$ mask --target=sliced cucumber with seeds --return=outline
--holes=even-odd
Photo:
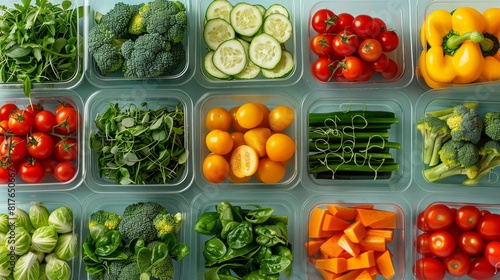
[[[215,51],[212,59],[214,66],[222,72],[228,75],[235,75],[243,71],[247,63],[247,55],[244,47],[240,41],[236,39],[233,39],[223,42]]]
[[[268,70],[270,69],[262,69],[262,74],[267,78],[274,79],[278,78],[282,78],[289,75],[292,71],[294,67],[294,60],[292,55],[289,51],[285,50],[282,50],[282,54],[280,62],[279,62],[275,68]]]
[[[281,14],[272,14],[265,18],[263,25],[263,31],[277,39],[281,43],[285,43],[291,38],[292,34],[292,24],[290,20],[285,16]]]
[[[217,68],[215,66],[213,62],[213,56],[215,52],[216,51],[210,51],[205,55],[204,60],[204,67],[208,74],[213,77],[219,79],[228,79],[232,76],[230,76],[222,72]]]
[[[262,26],[263,20],[262,14],[261,14],[259,9],[256,6],[245,3],[238,3],[232,8],[230,15],[230,22],[234,29],[236,33],[240,34],[244,36],[252,36],[256,34]]]
[[[218,18],[226,20],[228,22],[230,22],[230,13],[233,7],[233,6],[229,1],[223,0],[216,0],[209,4],[207,8],[205,16],[206,20],[209,21],[207,20]]]
[[[263,5],[259,4],[255,4],[255,5],[259,10],[261,13],[263,17],[266,11],[266,9]]]
[[[272,14],[281,14],[287,17],[288,19],[290,16],[288,10],[283,5],[279,4],[273,4],[267,9],[264,15],[264,18]]]
[[[252,62],[258,66],[264,69],[273,69],[280,62],[282,54],[282,49],[280,43],[272,36],[266,33],[262,33],[262,34],[255,36],[250,44],[249,51],[249,57]]]
[[[249,58],[245,67],[245,68],[239,73],[234,76],[237,79],[243,80],[246,79],[253,79],[257,77],[260,73],[261,71],[260,67],[256,66]],[[243,46],[247,55],[247,59],[248,58],[249,48],[250,44],[246,41],[242,39],[238,39]]]
[[[235,32],[233,28],[230,23],[220,18],[208,20],[204,27],[204,39],[208,47],[212,50],[217,49],[220,44],[225,41],[235,38]]]

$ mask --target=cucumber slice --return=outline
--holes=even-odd
[[[203,35],[206,43],[208,47],[212,50],[217,49],[220,44],[225,41],[235,38],[235,32],[232,26],[226,21],[222,19],[218,18],[214,19],[208,20],[204,27]]]
[[[262,33],[262,34],[255,36],[250,44],[249,53],[249,57],[252,62],[261,68],[266,69],[274,69],[281,59],[282,53],[281,45],[275,38],[270,35],[266,33]]]
[[[249,58],[245,67],[242,72],[241,72],[234,76],[237,79],[242,79],[240,80],[249,79],[253,79],[257,77],[260,73],[261,71],[260,67],[256,66]],[[250,43],[242,39],[238,39],[243,46],[248,57]]]
[[[261,13],[263,17],[266,11],[266,9],[263,5],[259,4],[255,4],[255,5],[259,10]]]
[[[294,67],[294,60],[292,55],[289,51],[285,50],[283,50],[281,59],[277,66],[274,68],[269,70],[267,69],[262,69],[262,73],[264,77],[272,79],[281,78],[288,76],[292,71]]]
[[[218,18],[223,19],[228,22],[230,22],[230,13],[233,7],[233,6],[229,1],[223,0],[216,0],[209,4],[207,8],[205,16],[206,20],[209,21],[207,20]]]
[[[213,77],[219,79],[228,79],[231,77],[230,76],[222,72],[218,69],[215,66],[212,59],[215,52],[216,51],[210,51],[205,55],[204,60],[204,67],[208,74]]]
[[[288,18],[281,14],[272,14],[265,18],[263,25],[263,31],[268,34],[272,36],[278,40],[278,42],[283,43],[287,42],[292,35],[292,23]]]
[[[290,16],[288,10],[283,5],[279,4],[273,4],[268,8],[264,14],[264,18],[272,14],[281,14],[287,17],[288,19]]]
[[[244,47],[241,42],[236,39],[232,39],[224,42],[215,50],[212,60],[215,67],[225,74],[230,75],[235,75],[243,71],[247,63],[247,55]]]
[[[230,22],[235,32],[244,36],[252,36],[256,34],[259,30],[263,22],[263,18],[259,10],[256,6],[245,3],[239,3],[232,8],[230,15]]]

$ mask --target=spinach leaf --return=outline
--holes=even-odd
[[[262,260],[261,265],[261,272],[267,275],[270,275],[282,272],[283,271],[291,264],[291,260],[289,258],[275,255],[274,255],[269,258]]]
[[[213,235],[217,234],[221,231],[222,227],[222,223],[219,217],[219,213],[215,212],[205,212],[199,217],[194,226],[194,230],[199,233],[201,234],[208,235]]]
[[[240,249],[253,242],[253,231],[251,223],[244,221],[236,226],[235,228],[228,233],[227,238],[227,242],[230,248],[236,249]]]

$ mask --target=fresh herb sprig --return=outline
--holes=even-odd
[[[56,5],[46,0],[36,0],[33,6],[31,0],[22,0],[20,4],[15,4],[11,9],[4,5],[0,5],[0,83],[22,83],[25,94],[29,97],[33,81],[39,83],[50,81],[67,81],[75,75],[79,66],[78,61],[79,52],[83,50],[79,46],[83,41],[81,36],[78,32],[78,18],[82,16],[82,7],[72,7],[72,2],[68,0]]]
[[[147,108],[148,103],[144,102],[140,105],[145,109],[138,108],[135,104],[130,104],[123,108],[118,104],[109,103],[109,108],[95,119],[97,131],[91,131],[90,138],[90,146],[97,154],[98,173],[102,177],[111,179],[120,184],[143,184],[151,182],[164,184],[177,178],[184,171],[187,155],[184,138],[184,113],[178,105],[172,111],[167,107],[152,109]]]

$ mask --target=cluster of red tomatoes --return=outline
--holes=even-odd
[[[311,20],[312,28],[318,33],[310,39],[310,48],[318,57],[312,64],[311,69],[313,76],[320,81],[325,82],[333,80],[341,82],[366,81],[370,80],[376,72],[386,79],[394,79],[398,73],[398,64],[387,55],[397,49],[399,42],[399,37],[395,31],[387,29],[387,25],[382,19],[363,14],[355,16],[348,13],[336,14],[332,11],[325,8],[314,13]]]
[[[70,103],[61,103],[53,110],[48,110],[40,103],[30,105],[24,108],[19,108],[15,103],[7,103],[0,107],[0,183],[8,183],[16,173],[26,183],[40,183],[46,175],[53,175],[59,182],[67,182],[75,176],[77,170],[75,163],[77,156],[77,141],[76,137],[80,118],[77,110]]]
[[[466,205],[456,208],[440,203],[436,203],[428,206],[418,217],[418,227],[421,232],[416,239],[416,250],[420,255],[414,266],[414,273],[417,279],[434,280],[442,280],[447,273],[455,277],[467,276],[473,279],[488,279],[494,277],[500,266],[500,214],[491,213],[487,210],[471,205]]]

